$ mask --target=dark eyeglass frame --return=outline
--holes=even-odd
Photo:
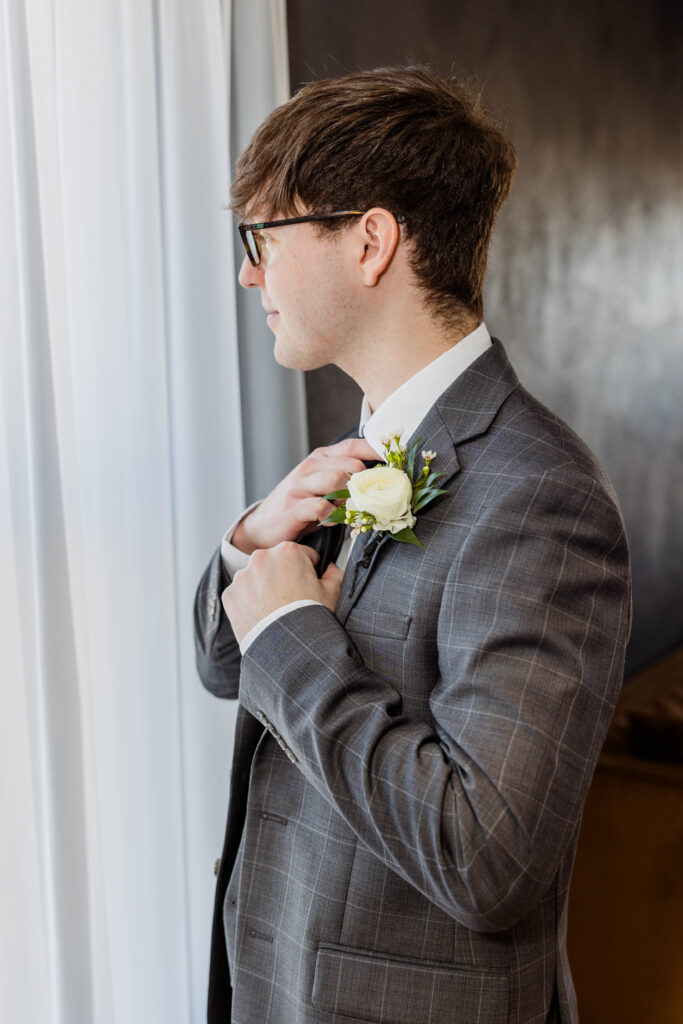
[[[255,237],[254,232],[270,228],[349,216],[362,216],[366,211],[346,210],[269,221],[256,223],[242,223],[238,224],[239,233],[248,258],[253,266],[259,266],[261,256],[257,238]],[[399,223],[405,221],[405,217],[397,215],[396,219]]]

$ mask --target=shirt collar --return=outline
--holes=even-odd
[[[367,397],[363,396],[360,418],[359,431],[375,450],[380,458],[384,458],[384,451],[380,438],[400,434],[404,444],[412,434],[436,400],[470,364],[491,346],[491,338],[483,321],[477,328],[420,370],[389,395],[373,413],[370,408]]]

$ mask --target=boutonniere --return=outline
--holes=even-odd
[[[371,530],[391,533],[392,539],[424,547],[411,528],[416,524],[416,514],[437,496],[446,492],[434,486],[436,481],[443,474],[430,471],[431,462],[437,457],[435,452],[422,450],[421,454],[424,464],[418,476],[414,480],[414,464],[421,437],[408,449],[400,444],[400,433],[380,439],[385,451],[385,463],[378,463],[375,467],[349,475],[347,488],[324,495],[326,500],[344,499],[324,522],[352,524],[351,537]]]

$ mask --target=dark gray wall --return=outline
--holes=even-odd
[[[516,186],[498,221],[489,261],[485,316],[489,330],[503,340],[524,385],[574,427],[600,458],[620,496],[632,548],[634,591],[634,623],[627,664],[628,673],[683,640],[683,52],[683,34],[679,3],[636,0],[622,3],[583,0],[558,6],[535,0],[503,0],[475,5],[406,0],[331,0],[287,0],[292,89],[311,79],[389,63],[423,62],[473,78],[484,91],[484,101],[508,126],[521,160]],[[306,375],[311,446],[323,443],[357,419],[360,401],[357,385],[333,366]]]

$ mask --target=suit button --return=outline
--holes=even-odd
[[[221,864],[221,858],[217,858],[215,862],[214,867],[214,875],[217,877],[219,873]]]

